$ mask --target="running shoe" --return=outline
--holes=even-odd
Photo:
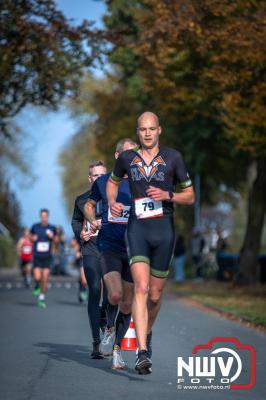
[[[46,308],[46,304],[45,300],[38,300],[38,303],[37,303],[40,308]]]
[[[149,357],[148,356],[148,352],[145,350],[140,350],[138,353],[137,359],[135,365],[135,370],[138,371],[139,374],[143,375],[150,374],[151,372],[152,363]]]
[[[87,292],[85,291],[80,291],[79,296],[79,302],[81,303],[85,303],[87,300]]]
[[[112,367],[110,368],[115,369],[125,369],[126,365],[126,364],[123,359],[122,356],[120,347],[118,345],[114,345],[113,354]]]
[[[33,294],[36,296],[37,296],[41,293],[41,289],[40,288],[36,288],[33,290]]]
[[[100,352],[105,356],[107,356],[112,355],[114,342],[115,340],[115,333],[114,328],[106,328],[104,334],[104,336],[100,344]]]
[[[103,359],[104,357],[102,353],[100,352],[99,347],[99,343],[97,343],[93,342],[93,350],[91,354],[91,358],[94,359]]]
[[[147,336],[147,342],[146,340],[147,346],[148,357],[151,359],[152,357],[152,330]],[[138,356],[138,350],[137,348],[136,355],[136,360]]]

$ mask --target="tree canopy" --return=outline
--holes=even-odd
[[[107,80],[87,90],[85,81],[78,103],[71,105],[75,112],[93,115],[93,122],[83,125],[83,136],[89,134],[100,153],[111,163],[110,150],[116,140],[126,136],[134,137],[137,115],[145,110],[151,110],[159,115],[164,130],[161,141],[182,151],[193,174],[200,173],[202,186],[202,203],[216,201],[220,183],[238,190],[245,183],[248,166],[255,162],[257,166],[257,177],[254,184],[257,188],[263,187],[263,167],[266,154],[265,109],[265,53],[264,49],[266,4],[261,0],[237,0],[233,2],[226,0],[175,0],[135,0],[130,3],[124,0],[107,0],[107,13],[104,17],[105,29],[98,34],[102,52],[111,65]],[[265,211],[264,190],[261,196],[253,196],[258,191],[254,186],[250,193],[249,204],[255,209],[249,212],[247,230],[255,240],[242,244],[252,255],[249,264],[254,267],[259,246]],[[252,231],[250,223],[252,217],[258,227]]]
[[[90,46],[91,29],[90,24],[85,21],[80,26],[72,26],[61,11],[57,8],[53,0],[20,0],[16,1],[8,0],[1,0],[0,21],[1,32],[0,47],[0,133],[10,137],[12,133],[9,127],[13,117],[27,105],[45,106],[55,108],[64,97],[77,91],[78,85],[84,66],[89,66],[93,60],[88,46],[85,48],[86,41]]]

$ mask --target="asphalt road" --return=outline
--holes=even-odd
[[[225,319],[191,307],[166,295],[158,320],[154,328],[153,343],[153,374],[146,376],[138,376],[134,370],[135,352],[126,352],[125,358],[130,368],[122,372],[113,371],[110,367],[111,363],[110,359],[100,360],[91,360],[89,356],[91,349],[91,339],[85,306],[79,305],[77,301],[77,288],[74,280],[59,278],[53,281],[47,300],[48,307],[44,310],[37,307],[36,302],[30,291],[23,288],[18,278],[0,281],[0,399],[5,400],[54,400],[123,399],[127,400],[144,399],[193,399],[202,400],[239,399],[266,400],[266,336],[262,333]],[[177,356],[189,357],[194,345],[206,343],[212,337],[236,337],[243,343],[253,344],[257,352],[257,382],[254,388],[247,390],[191,390],[177,389]]]

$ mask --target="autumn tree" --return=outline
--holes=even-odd
[[[124,0],[108,0],[105,21],[105,30],[99,33],[102,45],[101,49],[111,64],[111,85],[107,88],[103,86],[89,92],[85,89],[83,98],[84,112],[92,113],[94,118],[93,135],[103,154],[110,155],[110,146],[116,138],[132,135],[135,130],[135,117],[145,109],[151,109],[159,114],[164,131],[162,139],[165,143],[180,149],[184,154],[193,173],[200,173],[202,177],[202,197],[204,202],[215,201],[220,182],[237,190],[245,180],[248,165],[252,165],[255,173],[250,192],[248,225],[241,258],[240,277],[244,282],[253,282],[256,276],[256,266],[265,212],[265,137],[265,122],[262,117],[265,113],[265,55],[263,49],[265,33],[265,5],[263,1],[193,0],[168,1],[164,0],[145,0],[128,2]]]
[[[265,120],[262,116],[265,114],[265,17],[266,5],[264,1],[193,0],[189,1],[145,0],[136,3],[133,14],[131,8],[131,25],[126,28],[123,24],[129,10],[124,2],[108,1],[109,14],[106,18],[107,27],[106,34],[112,42],[111,57],[121,68],[129,83],[132,78],[127,72],[127,66],[123,60],[123,48],[129,53],[137,66],[137,75],[141,77],[143,90],[153,95],[154,103],[180,135],[181,142],[186,143],[192,157],[200,160],[196,168],[205,171],[204,163],[211,165],[211,173],[208,177],[218,184],[217,167],[224,173],[224,182],[227,182],[226,170],[236,184],[239,180],[242,159],[247,163],[256,164],[257,174],[250,192],[248,220],[246,235],[241,254],[240,281],[251,282],[256,279],[256,267],[266,207],[265,172],[265,149],[266,145]],[[121,25],[116,24],[118,14],[123,15]],[[215,159],[220,160],[224,156],[227,160],[217,165]],[[230,166],[229,160],[239,167]]]
[[[63,14],[56,6],[54,0],[1,0],[0,27],[1,32],[0,49],[0,134],[11,136],[9,125],[13,118],[21,109],[27,105],[45,106],[55,108],[65,95],[73,94],[77,89],[84,65],[91,65],[92,59],[87,47],[85,52],[84,40],[90,45],[90,26],[87,21],[78,26],[72,26]]]
[[[91,40],[92,36],[90,23],[85,21],[78,26],[73,26],[71,23],[57,7],[54,0],[1,0],[0,17],[0,138],[1,188],[0,215],[2,222],[6,221],[7,225],[12,233],[17,231],[19,221],[16,203],[10,189],[6,186],[7,178],[7,170],[9,166],[16,167],[19,172],[30,173],[20,145],[22,136],[27,134],[26,128],[22,134],[15,122],[15,118],[22,109],[29,105],[46,107],[54,110],[66,96],[72,96],[78,93],[78,86],[83,74],[84,69],[92,64],[95,39]],[[7,204],[13,204],[11,211],[7,213]]]
[[[20,207],[15,194],[10,188],[5,178],[1,172],[0,175],[0,222],[4,224],[5,227],[9,230],[12,237],[16,239],[20,233],[21,223],[21,212]]]

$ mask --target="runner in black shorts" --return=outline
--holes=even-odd
[[[102,274],[100,260],[100,255],[96,243],[96,235],[91,231],[89,222],[86,219],[84,213],[84,206],[89,198],[90,194],[90,189],[76,198],[71,224],[76,238],[81,248],[82,260],[82,271],[85,275],[89,290],[87,309],[93,340],[93,349],[91,354],[91,358],[96,359],[102,359],[103,357],[99,350],[100,340],[100,334],[101,312],[100,302],[102,290]],[[91,162],[89,169],[88,180],[91,184],[102,176],[106,174],[106,167],[102,161]],[[102,218],[102,208],[101,203],[98,203],[96,213],[99,220]]]
[[[131,315],[131,308],[133,296],[133,283],[127,253],[125,238],[125,234],[131,203],[131,196],[127,179],[123,175],[123,180],[119,189],[118,195],[118,199],[123,205],[124,209],[122,213],[116,217],[113,217],[110,212],[106,195],[106,185],[111,174],[107,174],[96,181],[92,187],[89,201],[85,207],[86,215],[92,226],[99,227],[95,218],[95,206],[97,202],[102,201],[103,215],[101,223],[101,228],[97,240],[98,247],[101,253],[101,257],[104,280],[108,294],[108,301],[113,307],[119,304],[119,311],[115,323],[115,330],[111,328],[107,330],[100,347],[101,351],[106,355],[113,354],[113,359],[112,368],[117,369],[121,369],[125,368],[120,349],[121,342],[129,326]],[[124,139],[117,143],[115,157],[117,157],[125,150],[136,147],[136,145],[131,139]]]
[[[107,196],[112,215],[116,216],[123,211],[123,205],[117,201],[118,186],[123,176],[127,174],[133,199],[127,231],[127,236],[132,275],[134,282],[134,295],[132,311],[133,313],[139,347],[135,368],[141,374],[151,373],[151,364],[150,355],[147,349],[147,334],[151,334],[151,329],[160,308],[162,291],[168,274],[169,266],[173,251],[175,239],[173,221],[173,203],[188,204],[194,204],[194,193],[189,175],[181,154],[173,148],[159,146],[159,138],[161,130],[157,116],[150,112],[145,112],[139,117],[137,131],[140,143],[140,147],[122,153],[116,162],[114,170],[107,186]],[[179,184],[181,191],[174,194],[176,184]]]
[[[47,291],[48,285],[48,281],[53,260],[52,255],[52,243],[56,235],[56,227],[48,223],[49,211],[46,209],[41,209],[40,214],[41,222],[33,225],[31,229],[31,238],[34,243],[33,258],[33,269],[35,284],[34,295],[38,295],[38,307],[46,308],[45,296]]]

